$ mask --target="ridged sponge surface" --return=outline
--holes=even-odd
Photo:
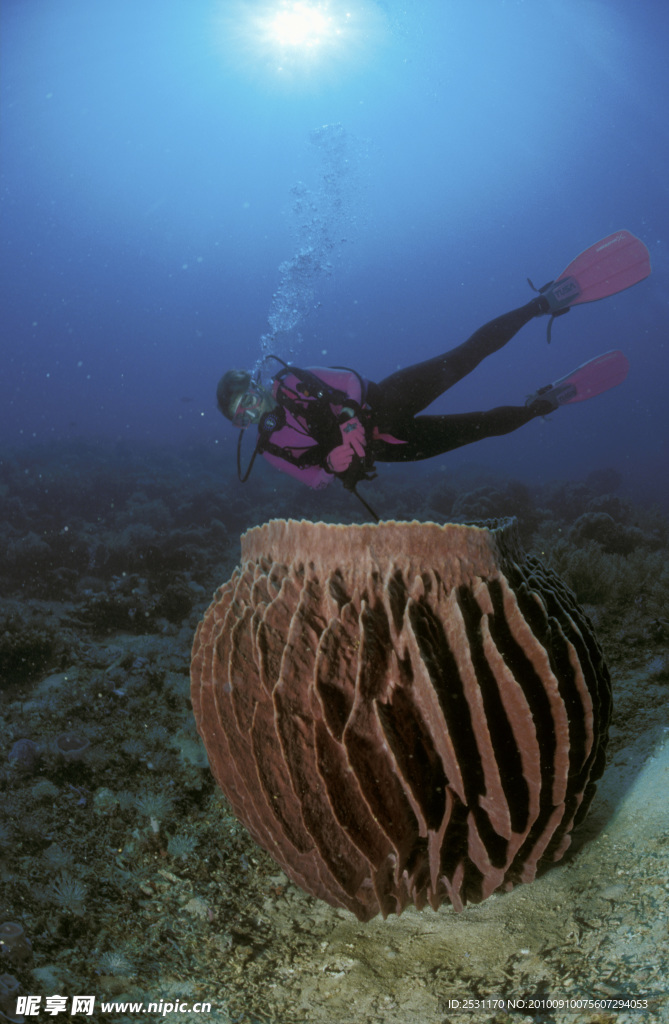
[[[450,901],[456,909],[534,878],[537,871],[560,859],[569,845],[571,830],[586,812],[603,767],[610,707],[610,678],[589,621],[561,580],[521,551],[512,523],[473,525],[394,522],[357,526],[274,520],[243,535],[241,565],[217,593],[195,635],[191,669],[193,708],[214,776],[243,824],[300,887],[335,906],[347,908],[361,920]]]

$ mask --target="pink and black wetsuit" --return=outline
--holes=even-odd
[[[328,485],[336,476],[327,469],[327,456],[341,441],[341,417],[351,405],[365,426],[366,450],[365,466],[368,470],[376,462],[399,462],[424,460],[487,437],[504,435],[551,410],[540,398],[529,406],[502,406],[487,411],[440,415],[418,415],[442,394],[468,374],[486,357],[499,350],[530,320],[549,311],[547,300],[540,296],[523,306],[499,317],[483,326],[461,345],[446,353],[400,370],[377,383],[364,380],[353,371],[334,368],[312,368],[307,372],[339,393],[336,401],[320,402],[318,416],[313,398],[301,392],[310,390],[289,367],[275,377],[273,395],[285,412],[284,422],[268,436],[260,451],[272,465],[318,490]]]
[[[263,457],[276,468],[288,473],[314,489],[322,489],[332,482],[334,474],[327,469],[327,458],[330,452],[341,443],[340,419],[345,407],[368,412],[366,397],[368,382],[353,371],[348,369],[311,367],[305,372],[316,380],[306,382],[288,367],[274,377],[272,394],[283,414],[276,429],[266,435],[260,447]],[[322,381],[333,400],[318,397],[315,393],[314,381]]]

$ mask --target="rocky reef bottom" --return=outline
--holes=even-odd
[[[362,924],[297,890],[237,823],[211,779],[190,706],[188,672],[193,631],[216,585],[228,577],[239,556],[239,535],[247,527],[279,515],[355,522],[360,512],[348,494],[312,495],[267,475],[241,488],[207,451],[172,453],[77,445],[19,452],[4,460],[0,474],[0,526],[6,558],[0,568],[0,732],[0,974],[42,1000],[55,996],[93,995],[108,1022],[156,1019],[285,1024],[452,1024],[457,1021],[604,1024],[669,1020],[669,801],[669,523],[663,510],[636,505],[613,470],[536,489],[477,470],[454,476],[390,476],[374,483],[383,517],[462,521],[515,514],[526,546],[563,575],[593,619],[613,675],[614,711],[606,770],[590,813],[563,862],[537,881],[455,914],[449,906]],[[13,983],[2,982],[0,1013],[13,1020]],[[211,1014],[193,1009],[209,1001]]]

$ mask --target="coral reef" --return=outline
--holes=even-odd
[[[615,520],[607,511],[590,511],[580,516],[574,523],[569,532],[569,538],[578,546],[589,540],[597,541],[604,553],[626,555],[634,551],[639,547],[648,545],[648,541],[642,530],[637,527],[625,525],[621,522]]]
[[[447,1000],[457,992],[508,998],[521,992],[602,997],[645,991],[651,1002],[651,1017],[661,1020],[669,961],[662,897],[668,826],[650,795],[641,805],[635,792],[646,766],[657,769],[657,790],[663,797],[669,642],[669,520],[661,509],[643,506],[616,473],[603,470],[583,480],[537,485],[513,481],[478,466],[455,471],[449,461],[386,470],[361,490],[384,518],[449,521],[456,500],[471,508],[480,489],[498,514],[519,513],[522,536],[535,554],[565,577],[588,607],[612,669],[615,698],[607,768],[587,819],[574,835],[578,853],[535,884],[496,896],[455,916],[446,905],[427,920],[408,909],[401,917],[359,925],[347,912],[334,910],[296,889],[242,827],[213,782],[189,702],[189,656],[193,632],[219,581],[230,576],[238,557],[238,535],[272,516],[302,515],[339,524],[362,521],[364,510],[343,488],[312,495],[291,481],[257,472],[244,488],[234,482],[234,457],[221,446],[175,451],[96,441],[57,443],[4,452],[0,470],[0,532],[7,557],[0,562],[0,689],[0,826],[1,920],[20,925],[33,944],[33,961],[1,966],[10,1013],[17,993],[95,993],[99,999],[212,999],[215,1019],[240,1024],[329,1024],[356,1019],[392,1024],[445,1019]],[[606,552],[600,540],[570,534],[578,517],[603,512],[623,527],[641,531],[644,540],[628,554]],[[64,876],[86,887],[81,914],[66,910],[51,894]],[[73,732],[90,742],[80,760],[63,760],[55,740]],[[28,738],[40,753],[26,771],[9,760],[14,744]],[[164,818],[141,814],[137,801],[162,792],[171,802]],[[182,610],[159,606],[170,587],[187,588]],[[122,613],[113,625],[96,595],[120,601]],[[109,1020],[129,1020],[120,1008]]]
[[[0,927],[0,963],[10,964],[14,966],[23,966],[32,960],[32,946],[22,926],[15,922],[4,922]]]
[[[10,750],[8,756],[9,763],[16,768],[25,771],[31,771],[38,765],[40,758],[39,748],[33,741],[27,738],[22,738],[15,741]]]
[[[4,687],[38,679],[49,668],[65,664],[69,652],[66,640],[51,624],[26,621],[18,614],[12,611],[3,616],[0,609],[0,691]]]
[[[16,1014],[16,1005],[17,997],[20,993],[21,989],[18,979],[12,975],[5,973],[0,974],[0,1014],[8,1020],[17,1024],[22,1024],[23,1020],[23,1015]]]
[[[70,763],[81,760],[85,755],[90,746],[90,741],[87,737],[75,732],[66,732],[57,736],[54,742],[55,749],[59,757],[65,762]]]

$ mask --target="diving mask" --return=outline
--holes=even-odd
[[[233,424],[239,428],[245,428],[260,421],[265,405],[266,393],[256,382],[251,382],[246,390],[239,398],[232,411],[231,419]]]

